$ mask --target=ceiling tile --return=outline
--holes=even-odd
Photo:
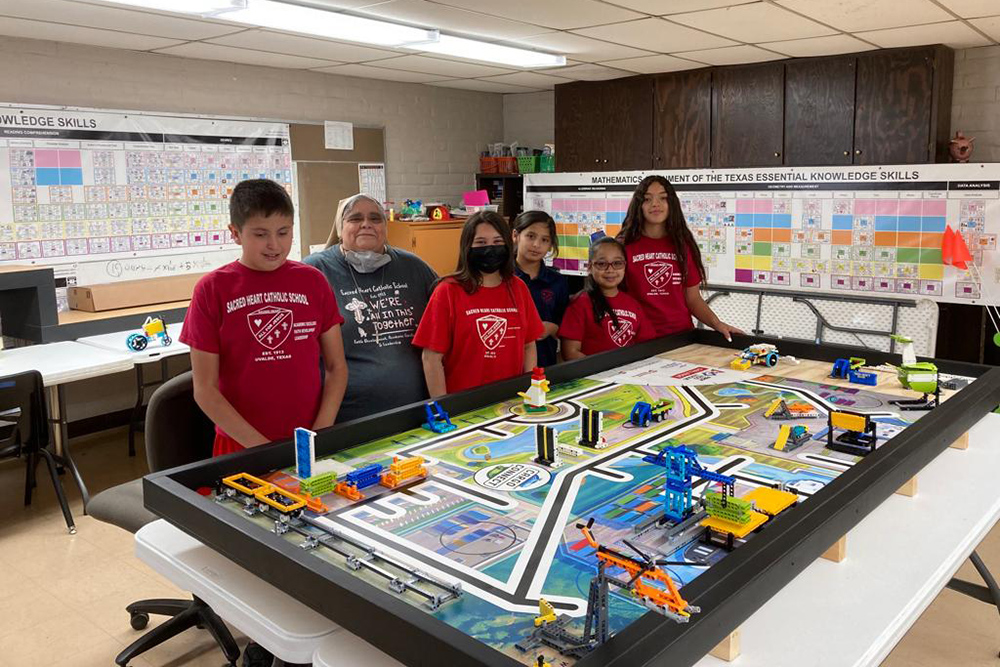
[[[594,64],[582,64],[574,66],[563,68],[559,70],[561,76],[573,80],[578,80],[597,81],[633,76],[634,72],[620,70]]]
[[[380,68],[367,65],[351,64],[346,65],[318,68],[314,71],[364,78],[416,83],[427,83],[433,81],[440,81],[443,77],[436,75]]]
[[[383,2],[385,0],[310,0],[309,4],[324,6],[334,9],[355,9]]]
[[[857,36],[885,48],[917,46],[932,44],[944,44],[953,48],[965,48],[988,45],[992,43],[960,20],[950,22],[857,33]]]
[[[225,61],[235,63],[256,65],[279,68],[304,69],[320,67],[336,63],[326,60],[278,54],[198,42],[185,44],[158,50],[158,53],[194,58]]]
[[[684,26],[678,25],[659,18],[648,18],[640,20],[594,27],[573,31],[578,34],[589,36],[617,43],[621,43],[661,53],[721,47],[736,44],[733,41]]]
[[[859,52],[877,48],[872,45],[845,34],[763,43],[759,46],[793,57],[814,57]]]
[[[655,73],[675,71],[705,67],[702,63],[666,55],[654,55],[645,57],[608,61],[602,64],[638,73]]]
[[[264,30],[254,30],[241,32],[236,34],[209,40],[211,43],[278,53],[345,62],[357,62],[381,59],[397,56],[399,52],[373,48]]]
[[[759,2],[759,0],[613,0],[614,4],[645,13],[657,15],[669,15],[753,3]]]
[[[592,61],[634,57],[650,55],[650,52],[615,43],[606,42],[569,33],[561,32],[551,32],[531,37],[515,40],[515,43],[564,54],[569,58],[581,61]]]
[[[848,32],[855,32],[944,21],[953,17],[930,0],[776,0],[777,4],[814,19]]]
[[[1000,16],[997,17],[974,19],[969,22],[974,25],[974,26],[988,35],[994,40],[1000,42]]]
[[[450,60],[445,60],[427,56],[413,55],[407,55],[400,57],[377,61],[377,66],[392,69],[396,69],[440,75],[444,77],[470,77],[488,76],[508,73],[512,70]]]
[[[547,28],[520,22],[503,19],[446,5],[434,4],[425,0],[392,0],[358,10],[359,12],[410,24],[416,24],[449,32],[488,37],[494,39],[510,39],[528,36],[546,32]]]
[[[500,3],[495,0],[437,0],[441,4],[457,7],[504,18],[515,17],[522,22],[558,29],[568,29],[605,24],[611,22],[641,18],[640,14],[594,0],[504,0]]]
[[[558,84],[565,83],[570,79],[534,72],[518,72],[516,73],[487,77],[482,80],[510,84],[540,89],[550,89]]]
[[[937,1],[962,18],[982,17],[1000,15],[1000,3],[996,0],[939,0]]]
[[[756,3],[747,5],[682,14],[670,17],[672,21],[744,42],[753,43],[828,35],[837,32],[832,29],[771,4]]]
[[[234,32],[238,27],[200,20],[182,18],[144,11],[55,0],[1,0],[0,5],[0,16],[5,16],[55,22],[68,25],[112,30],[184,40],[202,39]]]
[[[537,92],[539,88],[531,88],[502,83],[498,83],[477,79],[463,79],[459,80],[442,81],[429,84],[433,86],[473,90],[482,92],[505,93],[516,93]]]
[[[691,51],[680,54],[687,58],[712,65],[730,65],[761,62],[770,60],[783,59],[782,55],[766,51],[750,45],[739,46],[697,51]]]
[[[24,19],[4,18],[0,23],[0,34],[14,37],[65,42],[134,50],[149,50],[179,44],[178,40],[83,27],[65,25]]]

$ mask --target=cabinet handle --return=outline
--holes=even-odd
[[[856,151],[855,149],[855,155],[861,155],[863,151],[861,149],[857,149]]]
[[[607,159],[602,159],[604,160],[601,162],[606,163],[609,161]]]
[[[655,161],[660,162],[662,160],[661,156],[655,156]]]
[[[844,156],[848,156],[850,155],[850,151],[846,151],[846,149],[843,153]]]
[[[595,164],[600,163],[600,159],[595,159]]]
[[[781,153],[776,151],[776,152],[773,153],[773,156],[777,158],[778,157],[780,157]]]

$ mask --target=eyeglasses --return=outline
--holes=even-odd
[[[602,260],[599,260],[592,263],[592,266],[599,271],[605,271],[610,268],[617,271],[625,269],[626,263],[624,260],[615,260],[610,262]]]

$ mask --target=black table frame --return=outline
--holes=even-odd
[[[933,359],[942,372],[978,378],[811,497],[809,501],[771,521],[761,533],[683,588],[686,599],[703,610],[687,624],[680,625],[650,611],[577,663],[579,667],[687,666],[696,662],[854,526],[1000,403],[1000,368]],[[282,538],[197,494],[193,489],[213,485],[221,476],[292,466],[294,450],[287,441],[146,476],[143,484],[146,507],[206,544],[407,665],[474,665],[512,667],[524,665],[437,619],[400,598],[306,552]],[[696,330],[650,341],[643,344],[550,367],[545,373],[554,385],[696,343],[739,349],[753,342],[772,342],[785,354],[823,361],[862,354],[871,364],[899,363],[899,356],[860,348],[738,337],[731,344],[714,332]],[[424,421],[423,404],[413,404],[324,430],[316,438],[316,454],[324,455],[415,427]],[[529,383],[526,375],[446,397],[439,402],[452,415],[513,397]]]

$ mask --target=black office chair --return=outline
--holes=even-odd
[[[153,394],[148,405],[145,424],[145,450],[150,471],[155,472],[211,457],[214,427],[194,401],[192,373],[188,371],[162,384]],[[198,597],[188,600],[151,599],[134,602],[126,607],[133,629],[140,630],[146,627],[150,614],[165,615],[172,618],[143,635],[120,653],[114,661],[121,666],[126,665],[131,659],[192,627],[204,628],[210,632],[231,664],[235,664],[241,652],[225,623]],[[116,525],[134,533],[158,517],[144,508],[140,478],[103,491],[92,499],[87,507],[88,513],[96,519]]]
[[[23,458],[26,463],[24,506],[30,505],[33,491],[36,485],[36,468],[41,459],[45,461],[70,534],[76,533],[75,525],[59,474],[64,469],[69,469],[76,480],[86,504],[88,496],[77,469],[69,455],[68,449],[60,456],[49,450],[49,422],[42,377],[38,371],[29,371],[0,378],[0,458],[13,457]]]

